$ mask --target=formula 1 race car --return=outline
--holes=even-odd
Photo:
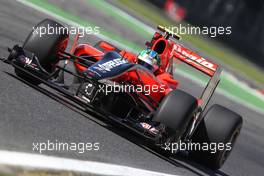
[[[212,105],[205,114],[205,110],[220,80],[221,69],[218,65],[207,60],[191,51],[179,43],[179,36],[163,27],[159,26],[151,41],[146,43],[147,47],[158,54],[160,59],[160,67],[154,72],[141,65],[138,60],[138,55],[124,49],[120,49],[105,41],[100,41],[93,46],[86,44],[78,44],[78,34],[69,52],[65,51],[68,45],[69,35],[62,24],[46,18],[33,28],[38,29],[42,27],[52,26],[61,30],[56,33],[39,36],[37,31],[33,31],[29,34],[22,47],[16,45],[11,49],[8,57],[1,60],[4,62],[10,64],[15,68],[16,75],[33,85],[37,86],[42,83],[52,88],[86,109],[95,111],[112,122],[127,128],[150,142],[154,146],[170,152],[170,147],[183,142],[187,144],[194,143],[202,145],[207,144],[222,144],[222,148],[213,152],[209,150],[187,150],[188,156],[213,169],[217,169],[222,166],[233,147],[242,127],[242,119],[240,115],[220,105]],[[178,88],[179,81],[173,79],[173,64],[175,60],[182,62],[211,78],[201,96],[197,98]],[[64,84],[64,71],[74,76],[74,81],[69,85]],[[74,70],[67,69],[68,63],[73,63]]]

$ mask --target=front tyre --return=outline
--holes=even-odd
[[[48,72],[50,73],[54,71],[55,67],[55,66],[59,61],[58,51],[63,51],[66,49],[69,37],[67,33],[67,31],[64,26],[57,22],[53,20],[49,19],[45,19],[35,26],[34,27],[34,28],[28,36],[25,41],[23,45],[23,49],[24,49],[35,54],[39,61],[41,66]],[[28,81],[33,84],[37,85],[41,83],[38,79],[34,78],[21,70],[17,69],[15,69],[15,73],[20,77]],[[40,35],[40,30],[44,27],[47,31],[49,27],[50,28],[53,28],[54,32],[50,34],[47,33]]]
[[[179,90],[175,90],[171,92],[163,99],[159,108],[155,114],[153,118],[153,121],[158,122],[164,125],[167,130],[169,139],[176,140],[180,139],[186,130],[192,119],[197,109],[197,99],[191,95],[183,91]]]

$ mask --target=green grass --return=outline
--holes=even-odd
[[[218,60],[219,62],[224,64],[228,66],[233,70],[239,73],[248,78],[256,81],[264,86],[264,72],[255,66],[247,60],[232,50],[227,48],[222,44],[211,39],[203,36],[193,35],[183,35],[182,38],[187,41],[194,45],[206,54],[211,56]],[[148,20],[154,24],[168,26],[177,26],[178,24],[168,19],[164,14],[160,12],[160,9],[147,2],[142,3],[141,1],[137,0],[119,0],[120,3],[128,8],[137,14],[144,16]],[[187,24],[183,22],[182,25],[186,25]]]

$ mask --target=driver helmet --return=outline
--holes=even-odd
[[[155,72],[160,68],[160,64],[161,60],[156,51],[150,49],[146,49],[146,50],[141,51],[139,55],[138,56],[138,64],[142,65],[143,66],[148,69],[154,73]]]

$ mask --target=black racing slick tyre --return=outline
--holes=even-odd
[[[63,51],[66,49],[69,38],[67,31],[64,26],[57,22],[53,20],[49,19],[45,19],[35,26],[31,32],[26,39],[23,45],[23,49],[28,51],[34,53],[35,55],[38,59],[40,64],[47,72],[51,73],[55,69],[54,65],[59,62],[59,58],[58,53],[59,51]],[[41,82],[35,78],[20,70],[16,69],[15,70],[16,74],[26,80],[36,85],[40,84]]]
[[[196,110],[198,105],[197,104],[197,99],[191,95],[183,91],[179,90],[175,90],[171,92],[162,100],[162,101],[160,106],[153,118],[153,121],[158,122],[159,122],[164,125],[170,134],[176,139],[180,138],[186,130],[186,129],[190,122],[193,117],[194,113]]]
[[[198,162],[214,170],[219,169],[223,165],[230,153],[234,146],[236,140],[240,133],[242,126],[242,117],[238,114],[220,105],[213,105],[208,111],[205,115],[203,120],[196,130],[193,136],[192,141],[194,143],[198,143],[202,146],[207,145],[206,150],[201,149],[196,151],[190,151],[191,157]]]

